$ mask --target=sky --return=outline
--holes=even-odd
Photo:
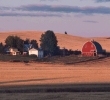
[[[90,37],[110,36],[110,0],[0,0],[0,32],[11,31],[41,31],[46,32],[44,31],[51,30],[55,32],[53,33],[57,33],[59,32],[64,34],[65,31],[69,34],[77,36]]]

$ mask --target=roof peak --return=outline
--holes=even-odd
[[[93,42],[96,40],[92,39],[89,41]]]

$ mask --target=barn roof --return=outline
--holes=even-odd
[[[98,42],[94,41],[91,42],[96,46],[97,52],[102,52],[103,51],[102,47]]]

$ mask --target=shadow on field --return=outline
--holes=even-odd
[[[62,92],[110,92],[110,83],[87,83],[89,84],[83,83],[85,84],[81,83],[83,84],[55,84],[51,85],[53,84],[38,85],[21,85],[17,86],[19,85],[7,86],[1,86],[0,89],[0,93],[55,93],[59,92],[57,93]]]
[[[0,85],[12,83],[17,83],[26,82],[31,82],[38,81],[42,81],[55,80],[60,79],[64,79],[68,78],[66,79],[70,78],[74,78],[72,77],[64,77],[60,78],[48,78],[36,79],[23,80],[19,80],[11,81],[0,82]]]

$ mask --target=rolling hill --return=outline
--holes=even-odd
[[[57,37],[58,43],[58,47],[59,45],[61,49],[62,48],[64,47],[68,49],[77,50],[77,49],[80,50],[81,50],[81,49],[83,45],[86,41],[91,41],[89,40],[93,39],[98,42],[102,45],[103,49],[107,49],[105,50],[110,51],[110,39],[107,37],[93,37],[95,38],[91,37],[92,38],[88,37],[90,38],[85,37],[81,37],[68,34],[55,33],[55,34]],[[27,39],[25,38],[32,39],[38,40],[37,41],[40,45],[40,40],[39,42],[42,33],[45,33],[41,31],[17,31],[13,32],[0,32],[0,42],[3,42],[3,44],[7,36],[12,35],[16,35],[22,38],[23,39]]]

